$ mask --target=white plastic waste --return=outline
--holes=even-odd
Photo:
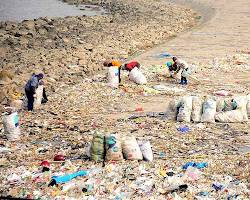
[[[136,67],[132,69],[129,73],[129,79],[134,82],[138,84],[145,84],[147,83],[147,79],[146,78],[140,70]]]
[[[192,106],[192,96],[186,96],[182,98],[179,103],[178,108],[177,121],[182,122],[190,122],[191,118]]]
[[[39,85],[37,89],[36,90],[36,96],[34,100],[34,104],[33,105],[34,109],[39,109],[40,108],[43,96],[43,85]]]
[[[213,123],[215,122],[216,104],[216,101],[215,100],[210,98],[211,99],[207,99],[203,104],[203,113],[201,119],[202,122],[206,122]]]
[[[111,134],[105,137],[106,142],[105,140],[106,156],[106,160],[111,161],[109,160],[118,161],[123,159],[123,158],[121,142],[119,135],[115,134]]]
[[[191,118],[193,122],[199,122],[201,121],[202,109],[202,102],[201,98],[200,98],[196,96],[194,96],[192,102],[192,111]]]
[[[20,131],[19,122],[18,113],[16,112],[14,112],[10,114],[5,114],[3,117],[4,132],[9,140],[15,140],[19,139],[21,133]]]
[[[119,84],[119,71],[118,67],[114,66],[115,67],[109,67],[108,70],[108,86],[109,86],[113,88],[118,88]]]
[[[149,161],[153,161],[153,154],[150,142],[148,141],[144,142],[140,141],[138,142],[139,144],[140,150],[141,150],[144,160]]]

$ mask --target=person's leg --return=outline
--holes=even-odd
[[[180,84],[183,85],[184,85],[184,78],[185,77],[181,76],[181,80]]]
[[[33,95],[35,95],[31,92],[27,91],[25,91],[28,101],[28,111],[32,111],[33,109],[34,99]]]
[[[187,79],[188,78],[184,77],[184,84],[187,85]]]
[[[121,83],[121,68],[119,66],[118,71],[119,83]]]

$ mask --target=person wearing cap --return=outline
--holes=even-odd
[[[173,66],[175,70],[176,68],[175,73],[175,75],[178,74],[179,71],[182,70],[181,75],[181,80],[180,84],[185,85],[187,85],[188,82],[187,79],[191,74],[191,72],[190,68],[186,62],[176,57],[173,57],[173,63],[174,61]]]
[[[174,64],[171,62],[167,62],[165,63],[167,68],[168,68],[170,74],[170,78],[174,78],[175,71],[178,69],[172,65]]]
[[[121,71],[120,73],[121,69],[122,64],[118,61],[114,60],[112,61],[106,61],[102,64],[106,67],[117,67],[118,69],[119,84],[121,81]]]
[[[28,80],[25,86],[25,93],[27,97],[28,101],[28,111],[32,111],[33,109],[34,99],[36,96],[36,90],[38,87],[38,86],[43,84],[42,80],[44,76],[41,72],[40,74],[32,74],[31,78]],[[46,103],[48,101],[44,88],[43,93],[43,98],[42,103]]]
[[[136,61],[131,61],[131,62],[124,64],[123,69],[128,71],[132,71],[136,66],[139,70],[140,68],[140,63]]]

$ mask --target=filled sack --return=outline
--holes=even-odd
[[[39,85],[37,89],[36,90],[36,94],[35,92],[36,96],[34,99],[34,104],[33,105],[34,109],[39,109],[40,108],[43,96],[43,85]]]
[[[236,109],[236,110],[240,110],[241,111],[243,116],[243,121],[245,121],[243,122],[248,121],[247,108],[247,96],[236,96],[238,97],[234,97],[233,100],[233,104],[235,105]]]
[[[180,101],[177,107],[178,111],[177,117],[177,121],[182,122],[190,122],[191,118],[192,106],[192,97],[190,96],[185,96],[187,97],[183,97]]]
[[[201,121],[204,122],[214,123],[215,121],[216,105],[216,101],[213,99],[207,99],[203,104],[203,109],[202,113],[203,112],[201,117]]]
[[[100,162],[104,161],[105,152],[104,151],[104,136],[101,134],[97,132],[96,132],[93,137],[91,144],[90,151],[90,156],[91,160],[98,162]]]
[[[229,123],[236,122],[243,122],[243,120],[244,118],[242,113],[241,110],[230,110],[232,111],[220,112],[216,113],[215,116],[215,120],[219,122]]]
[[[250,118],[250,94],[248,94],[247,97],[247,106],[246,106],[248,118]]]
[[[144,142],[142,141],[137,142],[139,143],[139,146],[142,153],[143,157],[145,161],[153,161],[153,154],[150,142],[148,141]]]
[[[167,103],[167,107],[166,111],[167,119],[172,120],[176,120],[178,112],[178,111],[177,107],[179,102],[176,100],[172,100]]]
[[[21,133],[20,131],[19,122],[18,113],[16,112],[12,112],[14,113],[8,114],[3,115],[3,120],[4,132],[8,140],[15,140],[19,139]]]
[[[105,137],[106,158],[106,160],[109,161],[113,160],[114,161],[118,161],[123,159],[122,148],[121,144],[121,140],[119,136],[116,134],[111,134]]]
[[[130,160],[142,160],[143,158],[142,153],[137,142],[136,138],[133,136],[126,136],[128,137],[124,137],[122,143],[122,148],[123,154],[125,159]]]
[[[108,86],[112,87],[113,88],[118,88],[119,84],[119,71],[118,67],[114,66],[112,68],[112,66],[108,68]]]
[[[192,109],[191,118],[193,122],[199,122],[201,121],[202,109],[202,99],[196,96],[194,96],[192,100]]]
[[[140,70],[136,67],[132,69],[129,73],[129,79],[134,82],[138,84],[145,84],[147,83],[147,79],[146,78]]]
[[[222,112],[234,110],[236,109],[236,105],[234,103],[232,98],[219,98],[216,102],[216,112]]]

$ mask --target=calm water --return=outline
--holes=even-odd
[[[78,16],[87,15],[85,16],[101,15],[105,14],[105,10],[101,8],[96,6],[92,6],[82,5],[78,7],[64,3],[60,1],[56,0],[0,0],[0,21],[16,21],[20,22],[26,19],[35,19],[41,17],[47,17],[51,18],[56,17],[74,16]]]

